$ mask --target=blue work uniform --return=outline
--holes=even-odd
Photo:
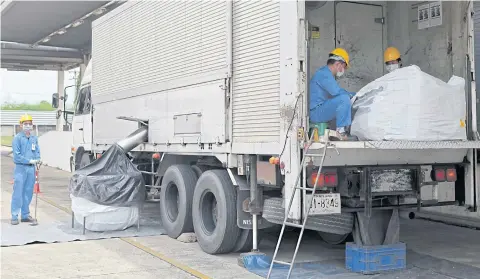
[[[23,220],[30,216],[29,206],[32,199],[35,180],[35,166],[29,163],[30,160],[40,160],[40,150],[37,137],[33,135],[27,137],[23,131],[15,136],[12,143],[13,155],[13,160],[15,164],[14,175],[14,182],[11,207],[12,220],[17,220],[20,213]]]
[[[328,122],[336,118],[336,124],[337,128],[342,127],[346,127],[351,125],[351,107],[350,98],[354,96],[355,93],[344,90],[338,84],[328,66],[324,66],[317,70],[310,82],[310,100],[309,104],[310,112],[310,122],[317,123],[324,122]]]

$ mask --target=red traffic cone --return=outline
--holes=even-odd
[[[35,183],[34,186],[34,193],[41,193],[40,188],[40,187],[39,183]]]
[[[41,193],[40,188],[39,182],[38,179],[38,169],[35,173],[35,180],[34,189],[34,193]]]

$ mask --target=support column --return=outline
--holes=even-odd
[[[63,131],[64,129],[65,122],[63,114],[64,109],[65,110],[63,98],[64,96],[64,80],[65,82],[64,76],[64,72],[64,70],[57,71],[57,91],[59,98],[59,105],[56,113],[60,113],[57,111],[61,111],[60,116],[57,120],[56,127],[57,131]]]
[[[251,209],[253,228],[252,227],[253,237],[253,247],[252,252],[257,252],[258,250],[258,211],[259,205],[258,207],[259,202],[258,198],[257,169],[257,159],[258,161],[257,155],[249,155],[249,163],[250,197]]]
[[[86,64],[80,64],[79,69],[80,69],[80,73],[78,78],[81,79],[83,78],[86,67]]]

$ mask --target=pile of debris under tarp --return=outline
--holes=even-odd
[[[85,228],[91,231],[106,231],[123,230],[138,223],[139,217],[139,212],[145,200],[145,183],[142,174],[130,160],[123,149],[118,145],[114,143],[101,157],[85,167],[75,171],[70,181],[69,187],[72,204],[72,209],[76,222],[85,225]]]
[[[352,100],[353,118],[350,132],[360,140],[371,140],[375,141],[392,140],[429,141],[458,140],[466,140],[465,118],[466,114],[465,79],[454,76],[446,83],[420,70],[418,66],[414,65],[398,69],[375,80],[361,89]]]

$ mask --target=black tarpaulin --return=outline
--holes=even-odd
[[[101,157],[85,167],[74,172],[69,184],[69,189],[71,194],[76,197],[80,197],[101,205],[118,206],[129,206],[140,205],[145,199],[145,183],[142,174],[133,164],[126,155],[121,147],[114,143]]]

